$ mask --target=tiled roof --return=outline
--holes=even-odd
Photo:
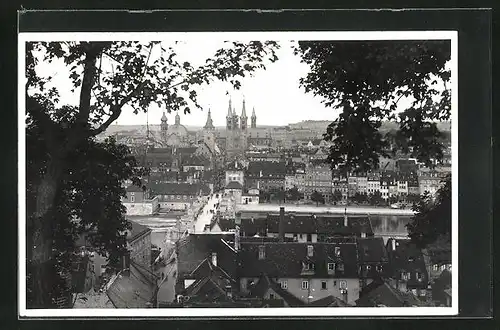
[[[428,275],[422,251],[416,247],[417,246],[407,239],[394,239],[392,238],[387,241],[386,247],[388,254],[392,275],[392,278],[401,279],[401,272],[410,272],[410,277],[407,282],[407,287],[412,289],[415,288],[427,288],[428,280]],[[422,280],[419,282],[416,276],[416,272],[422,273]],[[396,243],[396,249],[392,250],[392,243],[393,239]]]
[[[234,234],[214,234],[208,235],[198,234],[200,235],[190,234],[185,240],[178,243],[178,254],[177,258],[178,276],[178,280],[182,281],[184,276],[189,275],[197,268],[201,265],[203,267],[202,263],[205,259],[210,258],[212,253],[217,253],[217,265],[221,268],[229,275],[233,277],[237,266],[236,261],[235,252],[226,244],[222,240],[226,241],[226,242],[234,240]]]
[[[248,176],[253,177],[259,177],[262,170],[262,176],[265,177],[275,176],[277,177],[286,176],[286,162],[250,162],[248,166],[248,171],[247,169]]]
[[[148,185],[151,190],[153,195],[198,195],[201,191],[204,196],[210,193],[210,190],[208,186],[204,184],[193,184],[181,182],[176,182],[170,183],[151,183]]]
[[[360,236],[363,231],[368,236],[373,236],[373,231],[368,217],[348,217],[347,228],[344,224],[344,216],[297,214],[287,213],[285,216],[285,233],[315,233],[327,236],[349,236],[351,235]],[[268,232],[275,233],[279,233],[279,214],[269,214],[267,218],[267,226]]]
[[[239,182],[235,181],[231,181],[226,187],[226,189],[241,189],[243,188],[241,184]]]
[[[126,188],[126,192],[144,192],[144,190],[140,187],[136,185],[133,184],[131,185]]]
[[[258,277],[265,273],[270,277],[283,277],[298,278],[303,277],[303,262],[310,262],[315,264],[315,270],[311,277],[332,277],[357,278],[358,262],[356,244],[314,243],[309,244],[299,243],[259,243],[241,242],[241,248],[239,254],[241,267],[238,270],[240,277]],[[328,275],[327,266],[328,262],[335,263],[343,263],[344,267],[344,272],[337,271],[335,275]],[[259,260],[259,251],[263,246],[265,257]],[[308,256],[308,245],[313,246],[313,256]],[[336,256],[335,251],[335,247],[340,247],[340,256]]]
[[[108,289],[107,292],[108,297],[116,308],[146,308],[151,303],[154,296],[155,287],[156,285],[147,278],[142,276],[142,272],[138,271],[133,263],[131,263],[130,270],[122,273],[115,279]]]
[[[387,251],[384,246],[383,237],[371,237],[369,238],[362,238],[358,239],[358,254],[360,263],[387,262],[388,262],[388,258]]]
[[[330,295],[328,296],[314,301],[307,305],[310,307],[347,307],[351,306],[351,305],[342,300],[337,297]]]
[[[379,306],[392,307],[402,307],[421,306],[424,304],[417,297],[410,292],[404,293],[392,287],[388,283],[385,282],[374,289],[364,295],[357,300],[356,303],[357,306],[366,307],[375,307]]]
[[[251,288],[250,293],[251,297],[263,298],[268,289],[272,289],[274,291],[286,302],[288,306],[292,307],[296,307],[306,305],[303,301],[288,291],[284,289],[282,289],[280,285],[273,280],[268,277],[267,274],[262,274],[257,283]]]

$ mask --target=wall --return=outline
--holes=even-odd
[[[129,243],[132,250],[130,256],[131,260],[148,268],[150,267],[151,263],[151,232],[148,232],[147,234],[140,237]]]
[[[246,195],[241,197],[242,204],[259,204],[259,196],[257,195]]]
[[[340,281],[343,280],[347,282],[347,288],[348,292],[347,297],[347,303],[355,305],[355,301],[359,298],[359,294],[360,290],[359,285],[359,279],[323,278],[325,279],[317,278],[309,279],[309,290],[304,290],[301,288],[302,278],[285,278],[277,280],[279,284],[282,280],[287,280],[287,290],[294,295],[305,302],[308,302],[308,298],[309,294],[313,297],[309,302],[321,299],[331,295],[336,297],[342,299],[342,295],[340,289]],[[325,290],[321,289],[321,281],[327,281],[327,289]]]
[[[239,182],[243,187],[244,183],[244,176],[243,171],[237,170],[227,170],[225,174],[225,183],[226,187],[230,182],[236,181]]]
[[[321,299],[331,295],[342,299],[342,295],[340,289],[340,281],[343,280],[347,282],[347,288],[348,292],[347,299],[347,303],[355,305],[355,301],[359,298],[359,294],[360,290],[359,285],[359,279],[323,278],[309,278],[309,289],[305,290],[301,288],[303,278],[278,278],[276,283],[281,283],[281,281],[287,281],[287,291],[291,293],[304,302],[308,302],[308,298],[309,294],[313,297],[309,302]],[[240,278],[240,288],[243,293],[248,293],[246,285],[249,279],[254,280],[257,284],[258,278]],[[321,289],[321,281],[327,281],[327,289],[325,290]],[[267,294],[267,298],[269,298],[269,293],[274,293],[268,290]]]

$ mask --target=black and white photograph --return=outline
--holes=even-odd
[[[458,231],[457,32],[451,31],[316,32],[19,33],[19,307],[21,316],[178,316],[381,316],[456,315],[458,311]]]

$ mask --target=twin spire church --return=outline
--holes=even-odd
[[[165,112],[161,118],[160,133],[162,145],[179,147],[188,145],[199,139],[191,137],[191,133],[197,136],[203,136],[203,139],[212,136],[211,141],[215,142],[222,148],[226,150],[226,154],[231,157],[241,153],[248,149],[251,144],[258,145],[266,145],[270,143],[271,139],[270,134],[267,129],[259,129],[256,124],[257,119],[254,107],[250,118],[248,119],[245,101],[243,98],[240,116],[237,114],[230,98],[229,101],[226,119],[226,125],[225,130],[216,130],[211,115],[210,108],[207,114],[206,122],[201,131],[197,132],[189,132],[187,128],[181,124],[178,112],[175,117],[175,125],[168,125]]]

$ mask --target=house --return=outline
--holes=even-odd
[[[247,192],[243,192],[242,194],[241,201],[242,204],[259,204],[259,189],[258,189],[254,187],[250,187]]]
[[[359,283],[357,249],[355,243],[311,243],[307,244],[290,242],[247,242],[241,241],[241,248],[238,253],[240,264],[238,268],[238,274],[241,296],[251,296],[254,289],[266,277],[271,279],[289,294],[306,304],[331,296],[335,297],[351,305],[359,298]],[[264,298],[274,299],[285,294],[277,290],[272,281],[264,292]],[[291,299],[285,299],[285,305],[290,304]],[[296,305],[300,304],[297,299],[294,299]]]
[[[323,214],[285,213],[285,208],[282,207],[279,214],[274,213],[264,214],[256,214],[248,215],[242,214],[241,219],[240,236],[252,236],[256,235],[261,236],[274,237],[293,240],[297,242],[323,242],[333,237],[348,237],[352,236],[361,237],[370,237],[374,235],[369,218],[356,216],[350,217],[346,217]]]
[[[148,184],[152,193],[158,196],[159,203],[161,208],[166,208],[176,210],[186,210],[193,202],[197,200],[199,196],[206,196],[210,194],[210,189],[208,185],[201,183],[168,182],[170,183],[157,183],[159,184],[152,183]]]
[[[432,290],[432,300],[439,306],[451,306],[451,301],[452,293],[451,295],[452,281],[452,276],[450,271],[444,270],[439,277],[435,278],[431,286]]]
[[[403,292],[393,287],[386,281],[377,281],[370,284],[366,293],[363,293],[361,297],[356,302],[356,306],[361,307],[419,307],[425,304],[420,300],[411,292]]]
[[[177,277],[175,289],[177,295],[186,294],[186,290],[194,283],[198,280],[204,279],[209,272],[205,268],[210,264],[216,268],[220,268],[232,278],[236,271],[237,263],[235,246],[227,242],[234,242],[234,234],[212,234],[208,235],[198,234],[191,234],[184,239],[176,243],[177,247]],[[204,271],[202,273],[200,267],[203,267]],[[190,292],[194,295],[196,293]]]
[[[127,233],[127,244],[129,248],[131,261],[143,266],[143,267],[150,268],[151,264],[151,236],[152,230],[149,228],[134,221],[129,221],[131,225],[131,229]]]
[[[416,159],[399,159],[397,160],[396,161],[396,170],[401,173],[407,173],[416,172],[418,169],[418,165]]]
[[[237,204],[241,204],[242,202],[242,198],[243,186],[237,181],[230,181],[226,186],[224,190],[224,195],[226,196],[233,197]]]
[[[151,308],[157,305],[156,297],[157,291],[157,276],[141,265],[131,261],[129,267],[118,273],[107,289],[106,293],[115,308]]]
[[[429,278],[422,251],[413,243],[407,239],[401,239],[389,238],[386,245],[391,271],[390,276],[392,285],[403,292],[411,291],[415,295],[419,297],[426,297],[429,280]]]
[[[237,182],[243,187],[245,183],[244,169],[243,168],[236,160],[234,163],[230,163],[230,166],[226,169],[225,176],[225,183],[226,187],[229,183],[233,182]]]
[[[361,285],[362,289],[374,281],[381,278],[385,278],[390,274],[389,261],[387,251],[384,245],[383,237],[370,237],[368,238],[361,238],[357,240],[359,264],[359,270]]]
[[[322,194],[324,199],[325,199],[325,203],[329,203],[332,198],[332,172],[331,168],[327,165],[308,165],[305,170],[304,189],[304,195],[305,199],[310,200],[313,192],[316,191]]]
[[[451,256],[451,247],[435,247],[431,246],[426,249],[426,253],[429,259],[429,265],[428,270],[430,279],[432,280],[439,277],[444,271],[451,272],[452,267]]]
[[[358,193],[366,195],[368,192],[368,179],[366,175],[367,174],[358,174],[357,179],[357,191]]]
[[[153,196],[149,190],[145,187],[139,187],[135,185],[131,185],[126,188],[126,197],[122,199],[122,204],[126,207],[126,211],[127,215],[151,215],[158,211],[160,207],[160,203],[157,196]]]
[[[380,192],[381,187],[380,174],[378,173],[369,173],[367,177],[367,190],[368,194],[373,194],[376,192]]]
[[[286,166],[286,162],[249,162],[248,168],[246,172],[246,184],[249,186],[254,186],[261,190],[266,190],[268,191],[273,189],[282,190],[285,188]]]

